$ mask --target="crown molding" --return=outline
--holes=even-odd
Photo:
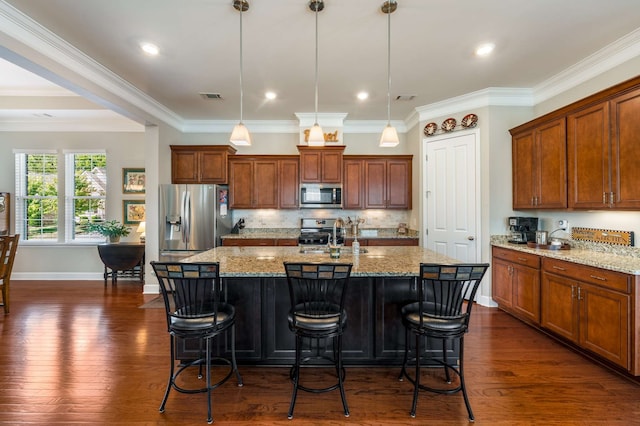
[[[535,105],[554,97],[581,84],[634,58],[640,56],[640,27],[630,33],[596,52],[579,62],[541,83],[533,88]]]
[[[532,89],[522,88],[488,88],[421,107],[416,108],[420,121],[425,121],[433,117],[444,116],[461,111],[490,106],[533,106],[534,99]]]

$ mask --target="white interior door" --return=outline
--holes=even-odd
[[[480,194],[476,147],[477,132],[446,135],[426,140],[426,202],[425,216],[422,221],[426,230],[425,247],[463,262],[473,263],[478,261],[480,244],[478,240]]]

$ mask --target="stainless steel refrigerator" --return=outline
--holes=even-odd
[[[230,233],[232,226],[231,212],[228,207],[229,198],[228,187],[223,185],[199,184],[162,184],[160,188],[159,200],[160,224],[160,261],[167,261],[177,260],[221,245],[221,236]]]

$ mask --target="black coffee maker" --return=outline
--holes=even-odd
[[[510,232],[508,242],[520,244],[524,244],[535,241],[535,233],[538,227],[538,218],[532,217],[508,217],[508,223]]]

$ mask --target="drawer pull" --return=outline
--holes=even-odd
[[[528,260],[528,259],[520,257],[518,257],[518,260],[523,262],[527,262]]]
[[[590,275],[591,278],[602,281],[607,281],[607,279],[602,277],[599,277],[594,275]]]
[[[555,266],[554,264],[553,269],[556,269],[562,271],[566,271],[566,268],[561,267],[557,266]]]

